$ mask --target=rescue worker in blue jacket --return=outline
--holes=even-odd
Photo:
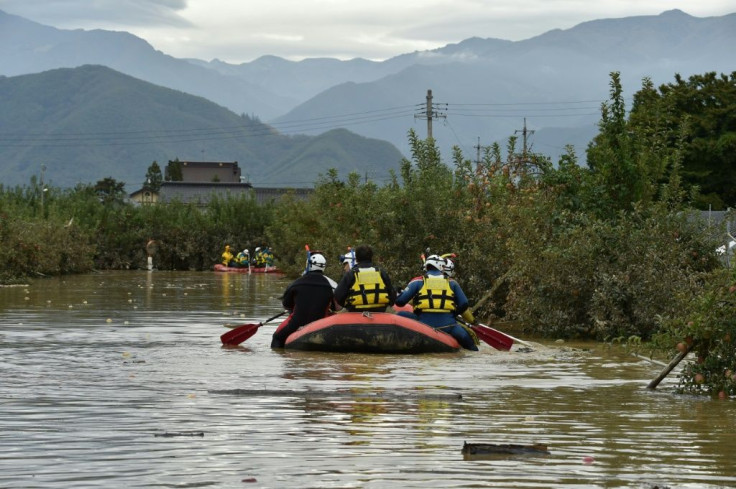
[[[244,250],[238,253],[235,258],[235,263],[240,267],[249,267],[250,263],[250,255],[248,249],[244,249]]]
[[[419,321],[453,336],[464,349],[477,351],[478,347],[474,338],[465,328],[457,323],[455,317],[461,314],[470,324],[475,322],[466,296],[458,283],[454,280],[449,280],[444,273],[447,267],[446,259],[436,255],[430,255],[424,262],[425,276],[420,280],[412,280],[397,298],[395,302],[397,306],[403,306],[412,301],[414,311]]]
[[[266,261],[265,256],[261,248],[262,247],[256,247],[252,260],[252,263],[255,268],[262,268],[266,266]]]
[[[262,259],[266,267],[273,267],[274,265],[274,255],[272,251],[269,247],[265,246],[261,251],[262,255]]]
[[[386,308],[394,303],[396,296],[388,274],[384,269],[373,264],[373,252],[371,247],[367,245],[360,245],[355,250],[355,259],[357,263],[347,272],[343,275],[335,291],[335,300],[349,312],[385,312]]]

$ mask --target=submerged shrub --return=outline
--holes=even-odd
[[[706,283],[704,292],[694,297],[689,307],[685,308],[681,316],[669,318],[663,322],[661,331],[656,337],[656,344],[660,349],[669,353],[690,345],[695,355],[695,360],[685,365],[681,372],[678,386],[678,390],[683,393],[728,396],[736,395],[736,270],[720,270],[713,273]]]

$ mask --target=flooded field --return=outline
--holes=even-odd
[[[499,352],[482,343],[480,352],[405,356],[271,351],[270,337],[278,322],[268,323],[238,348],[223,348],[219,339],[227,324],[257,323],[281,311],[279,297],[289,280],[273,275],[135,271],[36,280],[25,286],[0,288],[0,488],[188,488],[192,487],[325,488],[529,487],[540,488],[707,488],[736,487],[736,403],[673,395],[674,372],[654,392],[645,388],[663,366],[599,344],[534,343],[533,351]],[[546,445],[548,452],[463,456],[465,444]]]

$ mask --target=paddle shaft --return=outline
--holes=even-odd
[[[307,256],[306,261],[304,274],[308,273],[309,269],[309,262],[311,255],[311,251],[309,247],[309,245],[305,245],[305,249],[307,253]]]

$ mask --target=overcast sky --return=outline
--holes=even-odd
[[[679,9],[695,17],[720,16],[736,12],[736,0],[364,0],[0,0],[0,10],[61,29],[101,29],[126,31],[146,40],[156,49],[178,58],[218,59],[233,63],[251,61],[263,55],[275,55],[294,60],[319,57],[346,59],[358,57],[379,60],[414,51],[432,49],[472,37],[495,38],[517,41],[535,36],[556,28],[565,29],[589,20],[659,14],[666,10]]]

